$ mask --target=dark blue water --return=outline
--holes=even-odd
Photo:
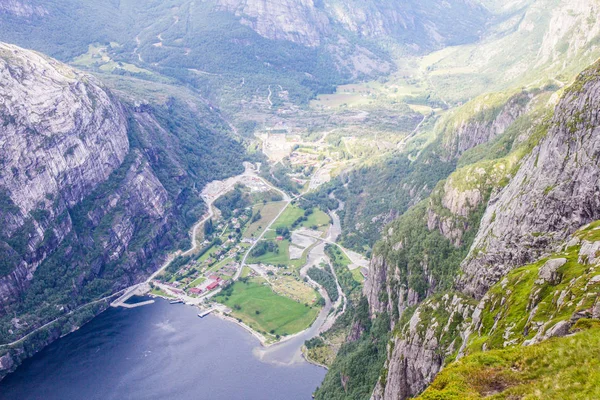
[[[37,399],[52,400],[103,399],[161,399],[201,399],[222,400],[239,399],[308,400],[325,375],[325,370],[303,362],[287,366],[262,362],[252,352],[260,343],[239,326],[212,316],[199,320],[196,308],[183,305],[171,305],[164,301],[158,301],[154,304],[133,309],[110,309],[79,330],[57,341],[27,361],[0,383],[0,399]]]

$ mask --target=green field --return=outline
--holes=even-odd
[[[299,218],[304,214],[304,210],[292,205],[290,205],[283,213],[273,225],[272,228],[274,229],[282,227],[289,227]]]
[[[150,292],[150,294],[157,296],[169,298],[173,298],[174,297],[170,295],[165,292],[159,288],[158,287],[154,287]]]
[[[283,227],[287,227],[291,229],[291,225],[297,220],[304,215],[304,210],[294,205],[288,207],[274,224],[272,229]],[[302,222],[299,227],[309,228],[313,226],[322,227],[326,227],[330,224],[330,219],[328,215],[315,207],[312,214],[307,217],[307,221]]]
[[[277,215],[285,204],[285,202],[277,202],[275,203],[268,203],[265,205],[261,204],[254,206],[253,213],[260,211],[262,217],[257,221],[248,225],[246,229],[243,234],[243,237],[247,238],[258,237],[261,233]]]
[[[238,281],[231,286],[231,295],[227,297],[223,294],[218,295],[215,300],[226,305],[232,309],[232,316],[240,319],[249,326],[258,331],[282,336],[297,333],[309,327],[316,318],[320,309],[316,307],[308,307],[289,298],[277,294],[268,286],[262,284],[263,280],[251,280],[246,283]]]
[[[362,269],[358,268],[357,269],[351,270],[352,275],[355,280],[360,283],[363,283],[364,281],[364,277],[360,271]]]
[[[192,288],[197,286],[204,282],[207,279],[203,276],[200,276],[200,277],[193,281],[188,285],[188,287]]]
[[[247,262],[250,264],[257,264],[259,263],[276,265],[279,264],[290,264],[289,252],[289,248],[290,242],[286,240],[283,241],[276,242],[278,246],[279,250],[279,254],[268,252],[261,256],[256,258],[249,256]]]

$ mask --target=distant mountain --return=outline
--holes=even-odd
[[[150,1],[141,2],[132,0],[89,2],[77,0],[14,0],[0,4],[0,39],[44,52],[65,62],[88,52],[89,45],[113,43],[108,52],[116,62],[126,62],[171,77],[209,93],[224,86],[238,86],[245,77],[243,89],[249,98],[260,86],[281,85],[288,90],[292,101],[305,102],[316,93],[331,91],[335,85],[353,79],[374,77],[391,72],[394,67],[386,47],[394,46],[411,53],[421,53],[446,46],[476,41],[484,31],[490,14],[481,6],[471,0],[385,1],[343,1],[283,0],[279,1],[215,0],[201,2],[188,0]]]
[[[256,31],[267,38],[288,40],[310,46],[317,46],[334,41],[340,31],[335,27],[340,27],[360,37],[372,39],[387,39],[418,52],[477,40],[484,30],[486,21],[490,16],[486,9],[476,2],[468,0],[450,1],[429,0],[425,1],[389,1],[322,0],[318,1],[308,0],[298,1],[218,0],[218,3],[241,18],[241,23],[252,27]]]

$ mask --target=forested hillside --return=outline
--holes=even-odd
[[[120,100],[95,79],[38,54],[2,43],[0,53],[3,98],[11,99],[0,106],[4,140],[2,150],[4,167],[0,179],[3,227],[0,233],[0,334],[3,344],[11,342],[36,328],[56,319],[49,332],[41,332],[13,349],[14,363],[84,322],[107,306],[106,302],[96,303],[82,309],[78,307],[111,295],[137,282],[158,268],[168,251],[189,246],[188,230],[206,211],[199,193],[207,182],[243,172],[244,148],[231,137],[210,128],[218,125],[219,118],[173,97],[163,103],[136,104]],[[40,95],[44,94],[37,103],[23,101]],[[207,116],[206,127],[202,123],[202,113]]]

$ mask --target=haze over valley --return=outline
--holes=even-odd
[[[75,398],[348,399],[600,399],[600,269],[600,144],[598,112],[600,108],[600,3],[596,0],[362,0],[100,0],[0,0],[0,398]]]

